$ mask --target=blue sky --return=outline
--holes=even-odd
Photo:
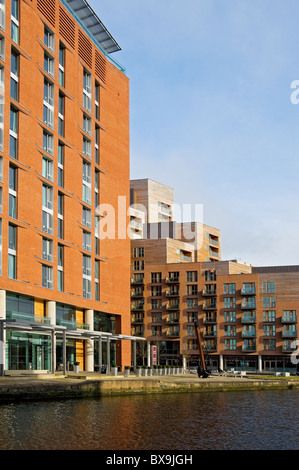
[[[299,196],[298,185],[299,163],[299,106],[291,103],[291,83],[299,78],[299,20],[298,0],[187,0],[183,2],[176,0],[100,0],[89,0],[90,4],[123,49],[112,56],[126,67],[130,83],[131,178],[151,178],[174,188],[176,204],[203,204],[203,222],[220,229],[222,238],[222,259],[240,259],[254,265],[287,265],[299,264]]]

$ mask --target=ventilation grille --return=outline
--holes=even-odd
[[[66,12],[60,7],[59,12],[59,31],[61,35],[68,43],[74,50],[75,48],[75,24]]]
[[[78,40],[79,38],[78,47],[78,53],[79,55],[85,62],[91,69],[92,67],[92,62],[93,64],[92,55],[92,45],[90,41],[86,38],[80,30],[79,29],[79,33]]]
[[[56,1],[54,0],[37,0],[37,7],[38,9],[45,17],[51,24],[53,26],[55,26],[55,19],[56,7],[55,9]]]
[[[104,83],[106,83],[106,59],[97,51],[96,50],[95,59],[95,70],[96,74],[100,80]]]

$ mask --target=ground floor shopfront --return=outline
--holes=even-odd
[[[99,311],[81,309],[73,305],[67,305],[0,290],[0,371],[1,375],[10,370],[26,370],[49,371],[53,373],[58,370],[66,372],[78,368],[82,371],[101,371],[104,367],[108,372],[111,365],[116,364],[121,367],[121,349],[124,341],[134,342],[144,340],[121,334],[121,320],[120,316]],[[131,361],[134,365],[134,356]],[[132,348],[134,352],[137,348]]]

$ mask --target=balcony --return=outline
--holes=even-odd
[[[131,280],[131,284],[134,285],[143,285],[144,283],[144,279],[145,278],[141,277],[136,279],[132,278]]]
[[[166,319],[166,323],[179,323],[180,319],[180,317],[178,316],[168,316]]]
[[[249,338],[256,337],[256,332],[255,330],[253,331],[242,331],[242,337],[245,338]]]
[[[136,305],[131,305],[131,311],[143,311],[144,309],[144,304],[140,304]]]
[[[256,346],[255,342],[253,342],[249,344],[243,344],[242,347],[242,351],[245,352],[255,352],[256,350]]]
[[[241,317],[241,322],[242,324],[247,323],[256,323],[256,316],[254,315],[243,315],[242,319]]]
[[[179,294],[179,290],[172,290],[170,289],[166,291],[166,296],[169,297],[177,297],[181,294]]]
[[[203,337],[206,338],[213,338],[217,337],[217,331],[206,331],[203,333]]]
[[[297,337],[297,330],[284,330],[282,333],[282,337],[284,338]]]
[[[137,316],[133,316],[131,319],[131,323],[134,324],[142,324],[144,321],[143,315],[142,317]]]
[[[166,336],[172,338],[178,338],[180,335],[180,330],[178,329],[174,329],[176,330],[167,330],[166,332]]]
[[[179,302],[175,302],[173,303],[168,303],[166,306],[166,310],[179,310],[180,306]]]
[[[247,310],[251,309],[255,309],[256,307],[256,306],[255,302],[249,302],[243,301],[241,304],[241,309]]]
[[[252,295],[256,295],[255,287],[251,287],[253,288],[242,288],[241,291],[241,295],[249,296]]]
[[[217,294],[217,293],[216,289],[203,289],[202,292],[202,296],[216,296]]]
[[[142,292],[131,291],[131,298],[142,298],[144,297],[144,293]]]
[[[217,309],[217,303],[215,302],[204,302],[203,306],[203,310],[213,310]]]
[[[177,276],[172,276],[170,277],[166,277],[165,280],[166,283],[179,283],[179,277]]]
[[[289,316],[283,315],[281,321],[283,323],[297,323],[297,316],[295,315]]]
[[[144,336],[144,328],[139,328],[141,329],[133,329],[132,332],[132,336]]]
[[[206,352],[213,352],[217,351],[217,344],[216,342],[212,344],[204,344],[203,346],[203,350]]]
[[[210,249],[209,252],[210,257],[215,258],[219,259],[217,258],[219,258],[219,253],[218,251],[214,251]]]
[[[210,315],[205,315],[203,319],[203,323],[206,324],[217,323],[217,317],[216,315],[208,316]]]
[[[218,239],[214,239],[210,237],[209,236],[209,240],[208,241],[210,245],[217,246],[218,248],[219,244],[219,240]]]

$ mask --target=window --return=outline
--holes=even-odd
[[[275,307],[275,297],[265,296],[263,298],[263,307],[268,308],[266,307],[271,308]]]
[[[64,211],[64,198],[63,194],[59,193],[58,194],[58,238],[63,239],[64,235],[63,217]]]
[[[86,298],[91,298],[91,257],[86,255],[83,255],[83,297]]]
[[[54,77],[54,58],[45,52],[44,55],[44,69],[47,73],[53,77]]]
[[[151,289],[151,295],[154,296],[162,296],[162,287],[160,286],[152,286]]]
[[[263,328],[263,332],[264,336],[275,336],[275,325],[264,325]]]
[[[85,137],[83,137],[83,154],[89,158],[91,158],[91,141]]]
[[[63,87],[65,87],[65,49],[63,45],[61,44],[60,43],[59,50],[59,84]]]
[[[205,271],[205,281],[216,281],[216,271],[213,269]]]
[[[16,101],[18,101],[18,91],[19,71],[19,55],[13,50],[12,49],[11,56],[11,69],[10,80],[11,88],[10,92],[11,98],[15,100]]]
[[[275,282],[263,282],[262,287],[262,292],[265,293],[275,293]]]
[[[51,262],[53,262],[53,241],[47,238],[44,238],[43,236],[42,245],[42,256],[44,260]]]
[[[100,96],[100,87],[97,82],[95,85],[95,118],[98,120],[100,120],[100,110],[99,106]]]
[[[95,216],[95,252],[98,256],[100,254],[100,250],[99,233],[99,217],[97,216]]]
[[[53,128],[54,124],[54,85],[46,79],[44,82],[44,90],[43,111],[43,122],[50,127]]]
[[[87,111],[91,112],[91,76],[89,72],[86,72],[88,71],[84,69],[83,72],[83,106]]]
[[[0,59],[4,61],[5,61],[5,39],[0,33]],[[1,0],[0,1],[0,18],[1,16]],[[0,26],[1,28],[1,23]]]
[[[235,285],[234,283],[230,283],[228,284],[224,284],[224,294],[228,295],[233,294],[235,294]]]
[[[92,134],[91,127],[91,118],[90,118],[85,114],[83,114],[83,129],[86,133],[90,135]]]
[[[187,297],[187,308],[192,309],[197,309],[198,307],[198,299],[188,299]]]
[[[91,166],[88,162],[84,161],[83,162],[83,193],[82,198],[86,203],[91,204]]]
[[[8,277],[11,279],[16,279],[16,261],[17,239],[17,229],[15,225],[9,224],[8,239]]]
[[[64,136],[64,124],[65,106],[65,97],[61,94],[59,94],[59,107],[58,126],[58,131],[60,136]]]
[[[137,271],[143,271],[144,269],[144,261],[142,260],[143,261],[138,260],[136,261],[135,259],[134,264],[134,270]]]
[[[187,285],[187,295],[197,295],[198,293],[198,286],[196,285]]]
[[[161,273],[159,272],[155,273],[151,273],[151,283],[160,283],[161,281]]]
[[[16,220],[17,216],[17,168],[11,165],[9,167],[9,217],[15,218]]]
[[[225,297],[224,300],[224,308],[235,308],[236,303],[235,300],[237,300],[233,297],[234,298],[229,297]]]
[[[43,156],[43,164],[42,173],[43,177],[49,180],[49,181],[53,181],[53,161],[47,157],[45,156]]]
[[[161,310],[162,308],[162,300],[160,299],[151,299],[151,309],[156,310]]]
[[[84,206],[82,208],[82,224],[87,227],[90,228],[91,228],[91,210],[88,208]]]
[[[236,339],[226,339],[224,340],[225,350],[236,350]]]
[[[96,125],[95,130],[95,163],[98,164],[99,164],[99,136],[100,130]]]
[[[11,39],[17,44],[19,44],[19,0],[11,0]]]
[[[52,155],[53,155],[53,135],[45,131],[43,131],[43,149],[48,153]]]
[[[98,301],[99,301],[99,261],[96,260],[95,263],[95,300]]]
[[[44,184],[43,187],[43,192],[42,213],[42,228],[44,232],[51,234],[53,234],[53,188]]]
[[[276,317],[276,313],[275,310],[269,310],[267,311],[263,311],[263,321],[266,322],[275,322]]]
[[[63,145],[59,143],[58,146],[58,186],[62,187],[63,189],[64,185],[64,145]]]
[[[0,27],[3,31],[5,28],[5,0],[0,0]]]
[[[57,256],[58,262],[57,260],[58,267],[57,276],[58,274],[57,280],[58,286],[58,291],[63,292],[64,284],[63,268],[64,260],[64,250],[62,245],[58,244],[58,249]]]
[[[95,171],[95,203],[95,207],[96,209],[99,205],[99,181],[100,173],[97,171]]]
[[[187,271],[186,275],[187,277],[187,282],[197,282],[197,271]]]
[[[52,289],[53,287],[53,268],[50,266],[46,265],[42,265],[42,286],[46,288]]]
[[[54,34],[49,28],[45,26],[44,29],[44,44],[52,51],[54,51],[55,45],[55,39]]]
[[[133,250],[133,257],[136,258],[140,257],[144,257],[144,247],[135,247]]]
[[[18,145],[17,147],[18,133],[18,111],[17,111],[13,108],[11,108],[10,113],[10,118],[9,147],[9,154],[11,158],[17,159]]]
[[[227,322],[236,322],[236,312],[234,311],[225,311],[224,314],[224,321]]]
[[[83,249],[90,252],[91,250],[91,233],[87,231],[83,230]]]
[[[3,189],[4,188],[0,187],[0,213],[3,213]]]
[[[264,350],[271,351],[275,351],[276,349],[276,340],[274,339],[264,339],[263,342]]]
[[[236,336],[236,326],[234,325],[225,325],[224,328],[224,336]]]

